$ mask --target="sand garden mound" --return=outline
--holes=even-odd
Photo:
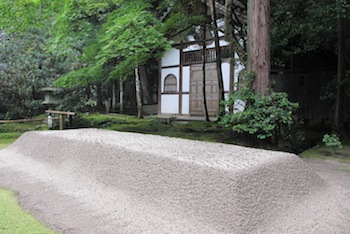
[[[350,233],[349,205],[341,203],[347,194],[330,186],[295,155],[286,153],[269,151],[215,143],[210,143],[157,136],[92,129],[78,130],[33,132],[26,133],[7,149],[0,151],[0,185],[17,191],[24,207],[53,228],[65,233]]]

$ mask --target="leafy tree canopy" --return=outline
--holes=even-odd
[[[19,1],[7,0],[2,0],[0,3],[0,29],[5,30],[9,33],[15,32],[17,33],[26,31],[31,28],[44,28],[48,30],[49,26],[49,18],[53,16],[51,13],[51,0],[23,0]]]
[[[40,29],[32,29],[26,33],[26,37],[19,35],[13,35],[0,39],[0,94],[0,118],[22,118],[41,113],[42,103],[38,100],[40,89],[49,85],[59,69],[55,65],[55,61],[51,58],[50,54],[46,52],[43,46],[44,42],[47,38],[41,33]]]
[[[294,55],[301,54],[305,54],[309,52],[314,52],[318,50],[323,50],[337,52],[337,17],[349,17],[350,3],[345,0],[322,0],[316,1],[312,0],[306,1],[297,1],[293,0],[283,1],[278,1],[272,0],[271,5],[271,31],[272,53],[275,60],[275,65],[281,65],[285,59],[289,58]]]
[[[168,41],[159,30],[159,21],[150,10],[151,5],[137,1],[125,1],[123,5],[111,14],[108,19],[102,30],[101,37],[97,38],[103,46],[97,55],[98,65],[105,65],[111,60],[118,61],[111,75],[113,77],[122,77],[132,73],[134,68],[144,64],[149,58],[160,56],[158,55],[171,47]]]

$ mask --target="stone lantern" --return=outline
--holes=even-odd
[[[58,94],[61,90],[62,89],[51,87],[45,87],[40,90],[44,95],[44,102],[43,100],[42,104],[49,107],[50,108],[59,104],[61,99]]]

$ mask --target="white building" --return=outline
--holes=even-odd
[[[202,57],[202,46],[193,39],[185,44],[176,45],[173,49],[165,53],[160,63],[158,113],[175,116],[204,116],[202,100],[203,100],[202,87],[203,75],[202,68],[203,64]],[[219,98],[217,74],[215,61],[216,57],[214,41],[208,41],[207,46],[206,79],[206,83],[207,103],[209,115],[215,117],[218,113]],[[238,73],[242,70],[243,66],[237,61],[237,54],[232,51],[228,43],[221,37],[220,44],[223,58],[222,63],[222,68],[225,96],[227,97],[230,93],[234,91],[234,83],[238,83]]]

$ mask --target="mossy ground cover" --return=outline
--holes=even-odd
[[[7,133],[0,133],[0,149],[4,148],[15,141],[22,133],[14,132],[9,132]]]
[[[46,124],[42,122],[32,122],[28,123],[6,123],[0,124],[0,149],[4,148],[12,143],[20,136],[26,131],[39,130],[47,129]]]
[[[310,158],[325,159],[336,160],[338,161],[350,163],[350,143],[349,141],[345,141],[342,148],[336,150],[335,154],[333,153],[333,149],[325,147],[324,145],[318,145],[312,148],[306,150],[300,154],[298,155],[302,158]]]
[[[200,121],[189,122],[185,121],[181,122],[173,122],[170,124],[165,123],[153,116],[147,117],[143,119],[137,119],[136,117],[127,115],[114,115],[92,114],[80,116],[77,124],[81,127],[100,128],[119,131],[143,133],[146,134],[153,134],[165,136],[176,137],[214,142],[219,142],[234,143],[235,140],[234,135],[228,128],[220,127],[216,122],[198,122]]]
[[[147,117],[143,119],[138,119],[134,116],[129,115],[115,114],[84,113],[74,117],[73,128],[96,128],[114,130],[118,131],[133,132],[183,138],[213,142],[218,142],[271,149],[277,149],[265,141],[258,140],[253,136],[233,133],[230,128],[226,128],[217,124],[216,122],[190,121],[173,122],[170,124],[165,123],[154,116]],[[32,130],[44,130],[48,128],[44,122],[32,122],[30,123],[12,123],[0,124],[0,149],[5,147],[14,141],[24,132]],[[300,154],[300,157],[307,158],[323,158],[340,160],[350,162],[350,142],[343,142],[343,148],[337,150],[335,155],[332,154],[332,150],[324,147],[322,143],[319,145],[307,150]],[[66,117],[66,128],[68,128],[68,120]],[[56,120],[55,126],[58,127],[58,121]],[[42,119],[44,116],[40,116]]]
[[[13,234],[33,233],[38,234],[47,234],[56,233],[29,214],[22,209],[14,193],[8,190],[0,189],[0,233]]]

